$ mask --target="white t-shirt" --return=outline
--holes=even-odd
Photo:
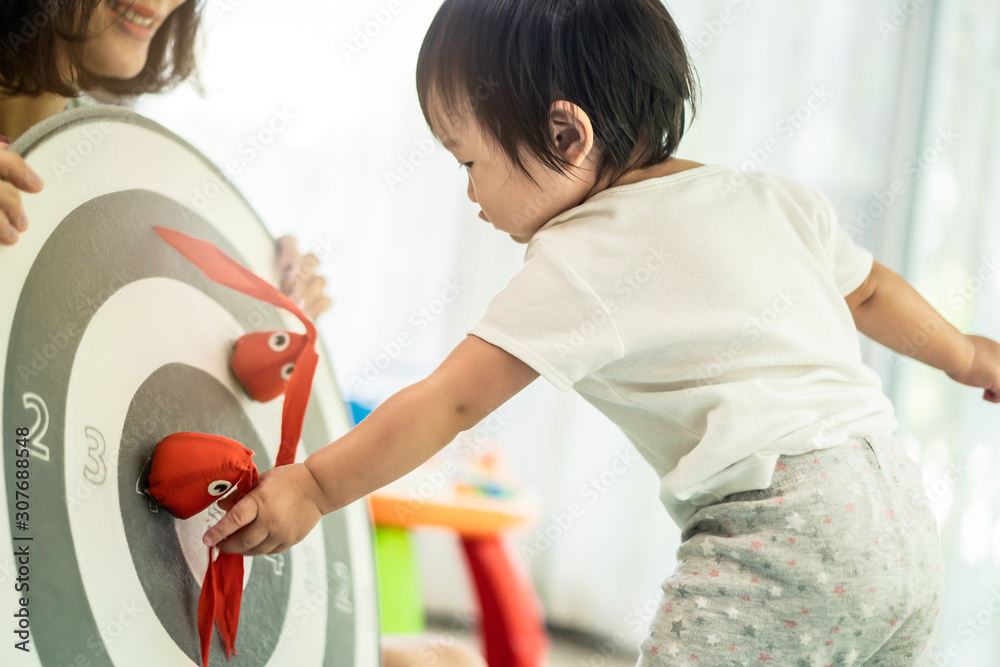
[[[852,436],[894,432],[899,425],[877,375],[861,362],[858,333],[844,297],[861,286],[873,267],[873,255],[853,243],[837,223],[831,204],[822,194],[787,178],[751,173],[741,187],[732,187],[734,172],[721,166],[707,166],[604,191],[543,225],[528,244],[525,264],[491,302],[483,319],[468,332],[518,357],[563,391],[573,388],[617,424],[662,478],[660,498],[679,526],[698,508],[739,491],[768,488],[779,454],[799,454],[840,444]]]

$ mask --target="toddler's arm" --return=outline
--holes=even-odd
[[[337,510],[409,472],[453,440],[462,431],[470,429],[537,378],[538,373],[514,356],[474,336],[468,336],[429,377],[395,394],[340,439],[309,456],[304,463],[278,467],[263,474],[257,487],[232,507],[226,516],[204,536],[207,545],[218,544],[227,553],[261,554],[281,552],[303,539],[325,513]]]
[[[872,339],[900,353],[944,371],[955,381],[985,390],[983,399],[1000,404],[1000,344],[988,338],[964,335],[949,323],[903,278],[876,261],[870,276],[858,289],[846,298],[858,329]]]

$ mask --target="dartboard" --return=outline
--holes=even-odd
[[[116,107],[89,107],[61,114],[33,128],[12,146],[47,183],[41,194],[24,196],[31,227],[13,247],[0,248],[0,344],[4,369],[2,378],[3,468],[0,480],[7,515],[0,522],[0,615],[6,620],[0,665],[172,667],[200,663],[196,608],[208,556],[200,537],[220,512],[214,507],[184,522],[173,517],[148,497],[145,487],[152,450],[165,435],[185,431],[225,435],[252,449],[261,472],[274,465],[281,429],[281,401],[251,402],[227,365],[234,343],[243,333],[301,327],[282,310],[211,282],[156,235],[154,225],[171,228],[210,242],[259,275],[274,280],[274,242],[250,206],[214,165],[189,145],[150,120]],[[227,663],[217,634],[211,643],[211,665],[371,666],[379,663],[377,614],[370,524],[366,507],[356,504],[326,516],[304,541],[280,555],[247,558],[236,656]],[[328,365],[322,361],[317,370],[298,453],[299,460],[343,434],[350,425]]]

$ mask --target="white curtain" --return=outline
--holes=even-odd
[[[1000,338],[1000,55],[1000,4],[975,0],[954,0],[933,6],[934,22],[920,138],[913,150],[925,166],[915,190],[904,265],[909,278],[950,321],[964,331]],[[1000,406],[983,402],[978,391],[953,384],[941,374],[903,357],[895,367],[898,373],[895,396],[903,434],[912,449],[922,453],[931,499],[939,521],[946,558],[945,574],[948,596],[941,610],[938,637],[941,665],[1000,665],[1000,497],[996,480],[1000,465]]]
[[[275,234],[294,233],[304,249],[319,254],[335,305],[320,327],[345,395],[375,402],[429,373],[471,325],[521,261],[524,250],[476,219],[456,162],[431,140],[417,106],[413,77],[417,50],[438,3],[377,0],[298,3],[291,12],[263,0],[210,0],[206,5],[206,38],[201,61],[208,97],[200,100],[189,88],[139,102],[138,109],[185,137],[227,170]],[[670,0],[668,4],[685,34],[701,78],[703,95],[698,116],[680,151],[683,157],[749,170],[758,168],[795,177],[829,193],[845,226],[884,263],[905,275],[960,328],[1000,336],[1000,282],[981,268],[1000,252],[1000,230],[989,222],[1000,214],[1000,89],[997,3],[976,0]],[[658,480],[643,462],[612,465],[632,449],[626,439],[590,406],[539,381],[505,406],[495,441],[538,511],[539,521],[517,538],[552,623],[620,639],[615,650],[634,651],[663,578],[672,571],[679,533],[657,501]],[[948,595],[941,611],[940,645],[953,641],[960,653],[950,664],[992,665],[1000,653],[995,626],[968,635],[962,621],[988,607],[993,591],[1000,600],[1000,532],[992,473],[1000,412],[942,376],[865,342],[866,360],[879,372],[898,409],[907,450],[924,464],[946,546]],[[428,606],[446,614],[469,604],[469,591],[453,541],[447,535],[427,533],[419,539]],[[953,289],[968,284],[967,297],[959,308]],[[584,510],[567,523],[564,514],[574,502]]]

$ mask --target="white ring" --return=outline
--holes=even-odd
[[[227,342],[214,332],[232,331],[237,321],[220,305],[190,285],[163,277],[132,282],[113,295],[96,313],[80,340],[67,391],[65,465],[69,520],[81,578],[98,630],[114,627],[123,608],[133,610],[129,629],[115,637],[104,637],[107,651],[114,664],[133,664],[136,655],[144,655],[144,664],[154,667],[171,667],[189,660],[161,624],[149,603],[131,562],[124,568],[121,559],[107,556],[128,553],[128,543],[120,517],[117,462],[122,433],[130,398],[153,372],[169,363],[184,363],[209,373],[237,397],[262,441],[277,444],[280,433],[280,412],[249,400],[228,371]],[[325,609],[306,618],[307,630],[302,636],[323,639],[317,642],[279,642],[267,665],[321,665],[325,649],[326,617]],[[109,483],[94,485],[84,475],[90,459],[85,434],[88,426],[104,435]],[[289,603],[308,597],[306,567],[293,567]],[[314,530],[295,550],[296,554],[305,544],[320,554],[319,567],[325,567],[322,530]],[[268,560],[246,558],[245,582],[252,567],[268,566]],[[69,500],[80,487],[91,491],[81,503]],[[183,522],[203,522],[202,514]]]

